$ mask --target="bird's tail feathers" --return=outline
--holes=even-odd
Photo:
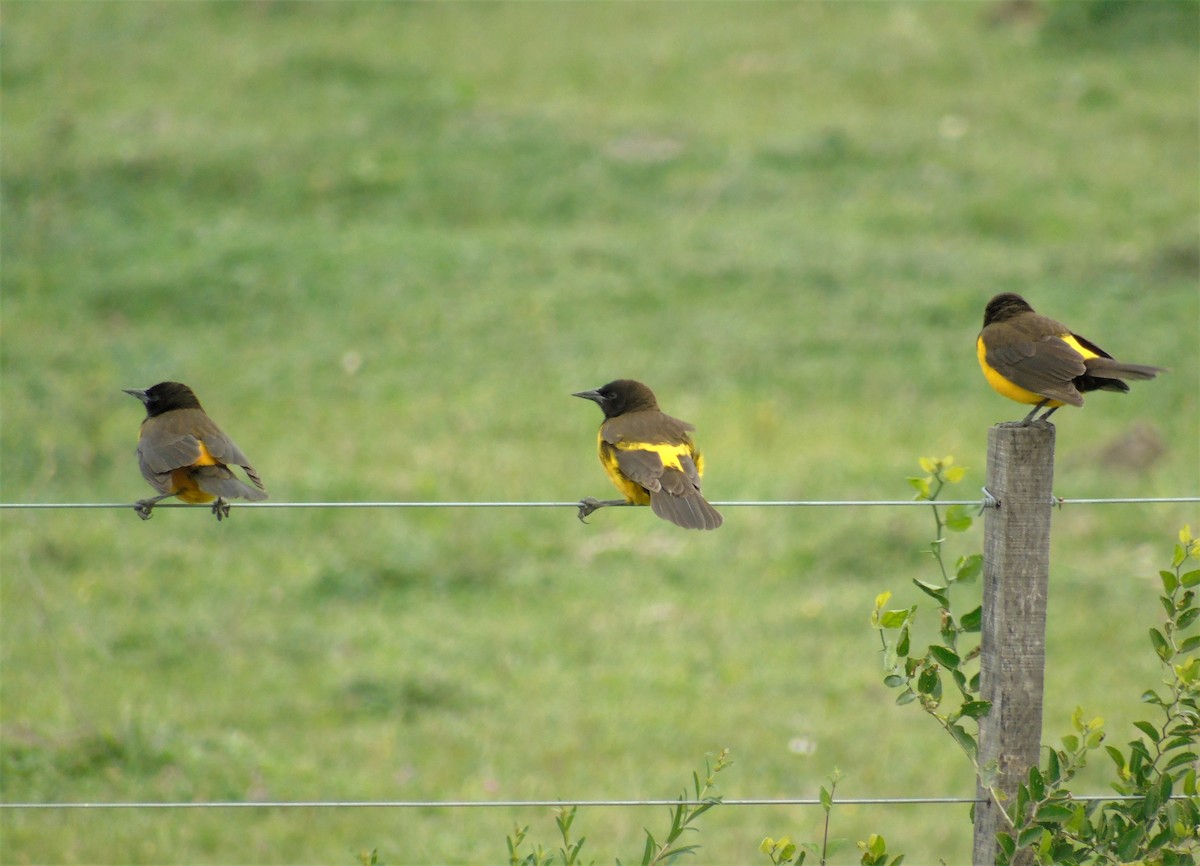
[[[1108,358],[1099,357],[1086,359],[1087,375],[1097,378],[1108,379],[1148,380],[1156,377],[1158,373],[1165,372],[1165,368],[1127,363]]]
[[[242,499],[250,501],[260,501],[268,499],[267,491],[249,486],[237,478],[227,467],[216,465],[196,467],[193,473],[197,484],[201,490],[224,499]],[[262,485],[256,476],[251,475],[252,480]]]
[[[706,530],[716,529],[723,524],[723,516],[697,492],[686,495],[676,495],[660,491],[651,493],[651,508],[656,515],[683,528]]]

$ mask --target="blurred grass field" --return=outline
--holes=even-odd
[[[1058,412],[1056,493],[1067,498],[1196,495],[1200,487],[1200,178],[1196,3],[1045,3],[1031,20],[998,3],[611,4],[7,3],[2,7],[0,457],[3,502],[128,502],[149,494],[132,455],[142,408],[119,389],[184,380],[259,467],[274,500],[569,500],[612,493],[592,450],[600,413],[569,393],[627,375],[654,386],[665,410],[697,424],[710,500],[907,498],[919,456],[952,454],[970,469],[956,496],[979,496],[989,426],[1024,414],[985,386],[972,347],[988,297],[1013,290],[1125,360],[1170,367],[1162,378]],[[934,521],[923,509],[728,508],[719,533],[687,534],[640,510],[602,510],[581,526],[570,509],[237,510],[220,526],[201,510],[162,509],[146,524],[127,511],[0,511],[0,727],[4,801],[417,800],[675,797],[708,753],[729,746],[736,764],[719,778],[726,798],[813,796],[836,765],[843,797],[971,795],[974,781],[954,746],[882,685],[870,605],[884,588],[932,613],[909,580],[934,578],[926,548]],[[501,863],[514,821],[547,846],[556,841],[550,810],[1,811],[4,863],[349,863],[374,848],[385,863]],[[1047,673],[1046,738],[1061,736],[1077,703],[1125,742],[1158,675],[1145,633],[1159,617],[1155,581],[1180,523],[1200,524],[1193,506],[1069,506],[1054,517]],[[877,831],[912,864],[968,861],[971,827],[964,807],[838,807],[831,834],[851,841],[833,862],[858,862],[853,841]],[[819,837],[819,810],[724,807],[702,817],[697,863],[763,863],[762,836]],[[575,823],[596,863],[634,859],[667,810],[583,809]],[[952,556],[981,548],[979,527],[949,540]],[[1101,766],[1083,787],[1105,791]]]

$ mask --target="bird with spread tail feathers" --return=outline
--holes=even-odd
[[[177,382],[163,382],[146,389],[124,389],[144,404],[147,414],[141,425],[137,454],[142,475],[162,495],[138,501],[134,508],[143,520],[151,518],[153,507],[162,500],[174,496],[187,503],[213,503],[212,509],[218,520],[228,516],[230,507],[226,499],[265,500],[267,496],[260,478],[241,450],[209,417],[190,388]],[[229,465],[241,466],[258,490],[246,484],[235,476]]]
[[[598,450],[602,466],[625,499],[601,501],[589,497],[580,501],[578,517],[582,520],[598,508],[615,505],[649,505],[656,515],[684,528],[711,530],[723,525],[723,517],[702,497],[700,483],[705,461],[688,434],[695,427],[661,412],[654,394],[645,384],[632,380],[616,380],[596,389],[572,395],[598,403],[605,417],[598,434]]]
[[[983,372],[991,387],[1005,397],[1034,407],[1020,424],[1029,425],[1044,406],[1048,410],[1036,420],[1044,421],[1057,409],[1066,404],[1078,407],[1084,404],[1084,393],[1097,390],[1128,392],[1130,387],[1123,380],[1146,380],[1155,378],[1164,368],[1119,362],[1095,344],[1070,330],[1066,325],[1039,314],[1018,294],[1002,293],[992,298],[986,306],[982,330],[977,339],[977,356]]]

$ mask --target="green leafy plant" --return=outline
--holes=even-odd
[[[641,866],[663,866],[699,848],[697,844],[679,844],[685,832],[697,832],[694,822],[703,814],[721,802],[721,797],[712,793],[716,785],[716,775],[733,764],[728,749],[723,749],[715,756],[706,756],[704,778],[693,772],[693,797],[689,798],[687,789],[681,793],[677,804],[670,810],[671,822],[665,836],[659,841],[647,828]],[[549,866],[554,863],[563,866],[578,866],[585,836],[572,843],[570,832],[576,813],[576,807],[556,809],[556,824],[563,844],[557,851],[547,852],[539,845],[530,853],[522,855],[521,849],[527,838],[529,826],[516,828],[507,838],[510,866]]]
[[[912,633],[918,608],[916,604],[904,609],[885,609],[893,594],[885,591],[876,597],[870,624],[879,631],[884,660],[885,686],[901,689],[896,701],[901,705],[916,702],[947,731],[974,764],[978,753],[978,719],[987,714],[989,703],[979,700],[978,639],[982,621],[982,606],[976,605],[962,615],[954,614],[950,596],[957,587],[975,583],[982,571],[982,555],[959,556],[950,567],[945,552],[945,531],[964,532],[974,523],[966,505],[939,506],[936,501],[946,486],[961,481],[965,468],[955,465],[954,457],[921,458],[920,464],[926,475],[907,479],[916,490],[916,499],[930,502],[935,524],[935,536],[928,549],[938,568],[942,580],[936,583],[913,579],[914,586],[938,603],[938,633],[942,643],[930,643],[920,655],[912,655]],[[957,702],[947,700],[946,679],[957,694]]]
[[[585,836],[572,842],[570,830],[577,812],[577,806],[556,808],[555,813],[556,825],[562,841],[561,847],[556,852],[547,852],[539,845],[530,853],[522,857],[519,851],[528,833],[528,826],[515,828],[513,833],[507,837],[510,866],[546,866],[557,863],[567,866],[579,866],[581,850],[585,842]]]
[[[1163,591],[1159,598],[1166,615],[1163,625],[1149,629],[1149,640],[1163,671],[1162,688],[1144,691],[1141,701],[1154,708],[1157,721],[1142,720],[1134,723],[1141,736],[1128,742],[1126,752],[1110,744],[1103,747],[1117,769],[1112,788],[1120,798],[1110,801],[1075,802],[1066,784],[1104,742],[1103,721],[1100,717],[1084,723],[1082,710],[1076,709],[1072,719],[1073,733],[1062,738],[1062,749],[1048,749],[1044,766],[1031,768],[1010,811],[1013,829],[999,834],[1000,863],[1010,863],[1022,849],[1032,849],[1039,864],[1112,864],[1134,862],[1167,866],[1194,866],[1200,856],[1200,800],[1197,777],[1200,728],[1200,635],[1186,635],[1200,618],[1195,589],[1200,583],[1200,568],[1186,569],[1200,557],[1200,544],[1187,525],[1180,530],[1170,568],[1159,572]]]
[[[1061,738],[1061,748],[1047,748],[1044,764],[1032,767],[1003,811],[1008,825],[998,833],[997,864],[1031,860],[1045,864],[1100,864],[1133,862],[1169,866],[1194,866],[1200,853],[1200,801],[1197,779],[1197,741],[1200,736],[1200,635],[1189,634],[1200,618],[1196,597],[1200,569],[1189,568],[1200,555],[1200,543],[1185,525],[1174,548],[1171,568],[1160,572],[1165,623],[1149,630],[1150,644],[1164,670],[1163,687],[1143,692],[1142,701],[1154,709],[1157,720],[1134,723],[1141,736],[1129,742],[1127,751],[1106,744],[1103,718],[1086,719],[1080,707],[1071,716],[1072,732]],[[962,472],[949,458],[920,460],[926,476],[909,479],[919,499],[931,502],[936,530],[930,550],[942,578],[938,584],[915,580],[913,585],[938,602],[938,643],[930,644],[922,654],[912,655],[912,637],[918,606],[889,610],[890,591],[877,595],[870,623],[879,631],[884,655],[884,684],[900,690],[897,704],[916,703],[948,733],[968,757],[985,787],[993,787],[995,766],[978,766],[978,720],[987,714],[991,705],[979,699],[978,641],[968,636],[980,630],[982,610],[976,606],[960,616],[954,612],[955,587],[973,582],[983,570],[979,555],[961,556],[950,569],[944,554],[944,530],[959,531],[970,527],[971,517],[962,506],[951,506],[943,513],[935,501],[946,485],[962,480]],[[1068,783],[1102,746],[1116,767],[1115,799],[1078,801]],[[946,677],[957,693],[951,702],[945,694]]]
[[[810,853],[819,857],[819,866],[825,866],[829,857],[841,847],[844,840],[829,840],[830,825],[836,787],[844,776],[836,767],[829,778],[830,786],[820,788],[819,801],[824,814],[823,833],[821,843],[803,842],[798,845],[786,836],[777,840],[767,836],[760,844],[759,850],[766,855],[774,866],[802,866]],[[877,834],[871,834],[868,840],[856,843],[863,853],[860,862],[866,866],[900,866],[904,859],[903,854],[889,858],[885,838]]]

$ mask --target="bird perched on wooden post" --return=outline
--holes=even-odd
[[[134,508],[143,520],[150,518],[154,506],[163,499],[174,496],[187,503],[213,503],[212,510],[219,522],[231,509],[226,499],[266,500],[267,496],[260,478],[241,450],[209,417],[190,388],[177,382],[163,382],[146,389],[123,389],[144,403],[147,414],[141,425],[137,453],[142,475],[162,495],[138,501]],[[229,465],[240,465],[258,489],[249,486],[235,476]]]
[[[1083,406],[1083,393],[1096,390],[1128,392],[1130,387],[1122,380],[1146,380],[1154,377],[1165,368],[1120,362],[1092,342],[1071,331],[1066,325],[1039,314],[1018,294],[1002,293],[992,298],[986,306],[982,330],[977,339],[977,356],[984,374],[991,387],[1005,397],[1034,407],[1021,423],[1028,425],[1040,409],[1047,406],[1047,411],[1036,420],[1043,421],[1064,404]]]
[[[598,450],[602,466],[625,499],[601,501],[588,497],[580,501],[579,514],[580,521],[600,507],[616,505],[650,505],[656,515],[684,528],[710,530],[721,526],[723,518],[703,497],[700,486],[705,461],[689,435],[694,426],[662,412],[651,389],[639,382],[622,378],[594,390],[578,392],[572,395],[596,402],[606,416],[598,432]]]

